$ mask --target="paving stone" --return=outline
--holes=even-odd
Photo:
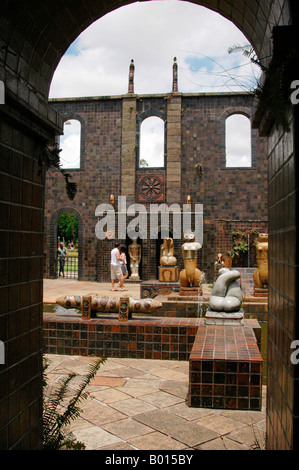
[[[119,420],[127,418],[126,416],[113,408],[108,406],[99,404],[94,400],[95,403],[97,403],[97,406],[90,407],[86,409],[81,413],[81,417],[93,424],[98,426],[102,424]]]
[[[182,402],[165,408],[165,412],[166,411],[173,414],[183,418],[189,421],[191,421],[207,415],[211,415],[211,409],[203,408],[192,408],[188,406],[185,402]]]
[[[131,399],[123,400],[120,402],[112,403],[111,406],[122,413],[128,416],[134,416],[143,412],[145,412],[150,411],[155,409],[155,407],[142,401],[137,398],[129,398]]]
[[[155,410],[135,416],[135,419],[153,428],[178,440],[191,447],[198,445],[203,442],[219,437],[219,434],[206,428],[200,426],[177,416],[171,414],[162,410]]]
[[[130,418],[118,422],[110,423],[103,425],[102,424],[102,428],[111,433],[123,439],[127,440],[153,432],[153,430],[147,426],[144,425]]]
[[[186,449],[186,445],[176,440],[171,437],[166,435],[159,432],[153,432],[147,435],[136,438],[129,441],[132,445],[140,450],[181,450]]]
[[[142,400],[155,406],[161,408],[185,401],[183,399],[170,394],[166,393],[162,391],[159,391],[148,395],[144,395],[142,396]]]
[[[91,426],[91,427],[78,430],[74,431],[73,433],[77,440],[84,443],[86,447],[86,450],[93,450],[99,447],[120,442],[119,438],[100,428],[101,427]]]
[[[243,444],[238,443],[224,437],[220,437],[218,438],[213,440],[206,443],[204,443],[196,447],[196,449],[201,450],[232,450],[249,450],[249,447]]]
[[[138,450],[137,448],[132,445],[129,444],[129,443],[122,441],[120,442],[118,442],[112,445],[111,445],[100,447],[94,450],[98,450],[109,451],[109,450],[116,451],[125,451],[129,450],[130,451],[134,450]]]
[[[195,421],[198,425],[202,426],[215,431],[223,435],[228,433],[237,429],[243,428],[245,426],[244,423],[232,419],[221,415],[215,415],[210,414],[200,418]]]
[[[112,387],[122,387],[126,382],[126,380],[121,378],[109,377],[95,377],[90,383],[90,385],[106,385]]]
[[[232,432],[226,436],[228,438],[239,443],[244,444],[250,447],[255,448],[262,450],[265,448],[265,433],[261,430],[253,426],[247,426],[247,427]]]
[[[119,401],[123,400],[127,400],[129,397],[127,394],[122,392],[122,391],[109,388],[107,388],[107,389],[94,392],[90,391],[92,398],[93,398],[103,403],[108,404]]]

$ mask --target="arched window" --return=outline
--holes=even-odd
[[[233,114],[227,118],[225,122],[226,150],[226,167],[252,167],[251,135],[251,123],[248,117],[242,114]]]
[[[60,147],[61,151],[60,154],[61,168],[74,169],[80,168],[80,158],[81,136],[81,122],[75,119],[70,119],[64,122],[64,134],[60,138]]]
[[[163,119],[156,116],[152,116],[143,120],[140,127],[140,137],[139,160],[139,168],[156,167],[154,168],[160,167],[161,168],[165,166],[164,156],[165,134],[165,127]]]

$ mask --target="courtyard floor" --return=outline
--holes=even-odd
[[[206,408],[189,408],[186,402],[189,378],[189,361],[180,361],[116,358],[108,358],[88,387],[89,398],[81,404],[82,413],[79,418],[73,422],[70,428],[77,439],[85,444],[87,450],[162,450],[166,451],[201,450],[238,450],[265,449],[265,433],[266,387],[263,388],[263,404],[262,411],[247,411],[217,410]],[[54,302],[58,296],[69,294],[100,293],[104,295],[120,295],[120,291],[112,293],[110,284],[62,279],[51,280],[45,279],[44,284],[44,303]],[[46,354],[49,363],[47,374],[49,387],[55,387],[59,380],[73,371],[83,378],[94,359],[87,357],[54,355]],[[127,283],[128,295],[139,299],[140,293],[139,284]]]

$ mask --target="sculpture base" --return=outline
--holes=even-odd
[[[180,295],[185,296],[201,295],[202,295],[202,285],[195,287],[180,287]]]
[[[205,317],[205,324],[208,325],[217,325],[230,326],[239,325],[239,326],[244,324],[244,313],[243,309],[238,310],[240,311],[234,312],[220,312],[214,311],[209,308],[208,307]]]
[[[135,281],[140,281],[140,279],[139,275],[135,274],[132,274],[129,278],[130,280]]]
[[[159,281],[162,282],[177,282],[179,278],[179,268],[176,266],[159,266]]]
[[[254,297],[264,297],[262,298],[268,297],[268,288],[256,288],[255,286],[254,291]]]

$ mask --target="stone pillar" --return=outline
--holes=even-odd
[[[167,118],[167,155],[166,192],[167,204],[180,203],[181,195],[181,95],[177,94],[172,94],[168,97]]]
[[[173,80],[172,91],[173,93],[178,92],[178,74],[177,61],[176,57],[174,57],[173,70]]]
[[[121,167],[121,195],[127,197],[127,203],[131,204],[135,202],[135,184],[136,162],[136,98],[129,96],[123,98],[122,121]]]
[[[132,58],[130,65],[129,74],[129,78],[128,93],[130,94],[134,94],[134,72],[135,68],[134,65],[134,61]]]

